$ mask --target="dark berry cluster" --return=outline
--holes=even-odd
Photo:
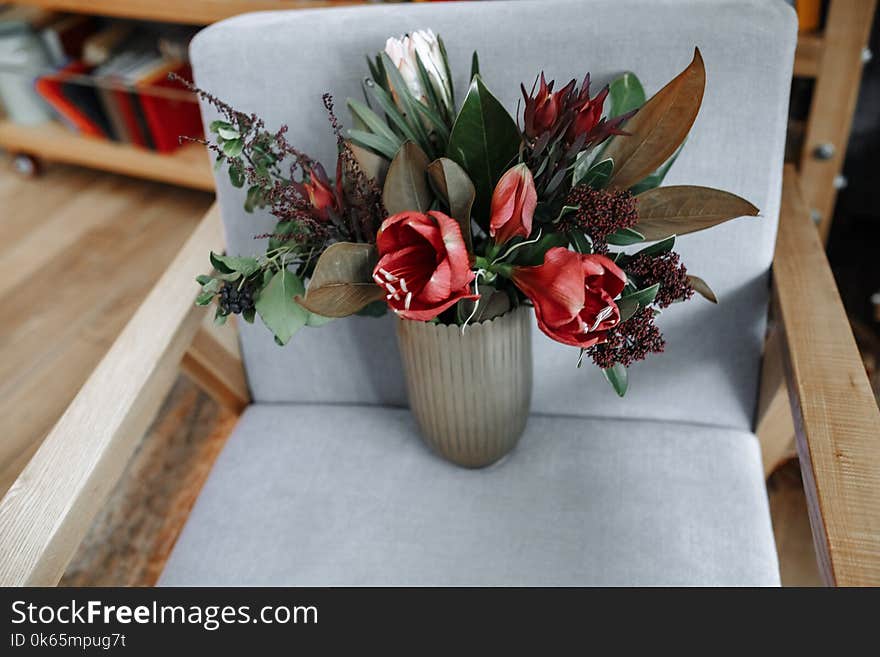
[[[607,332],[607,342],[588,349],[588,353],[596,365],[604,369],[620,364],[627,367],[637,361],[643,360],[651,353],[660,353],[664,350],[665,342],[659,329],[654,322],[654,311],[650,308],[642,308],[630,318]]]
[[[238,282],[225,282],[219,293],[219,309],[225,314],[239,314],[254,309],[254,300],[253,296],[254,288],[251,284],[247,283],[240,287]]]
[[[579,208],[564,215],[559,223],[558,230],[566,232],[579,230],[586,233],[593,243],[594,251],[598,253],[607,253],[608,249],[606,238],[613,233],[624,228],[630,228],[638,222],[638,210],[636,198],[628,190],[596,190],[584,184],[571,189],[565,200],[565,205]]]
[[[663,309],[677,301],[686,300],[693,296],[695,290],[688,279],[686,266],[681,263],[679,254],[670,251],[659,255],[641,255],[636,257],[625,266],[627,274],[636,278],[640,283],[640,287],[649,287],[659,282],[660,287],[654,303]]]

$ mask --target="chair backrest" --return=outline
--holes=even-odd
[[[330,165],[335,159],[335,144],[320,100],[323,92],[332,92],[344,121],[346,97],[359,98],[366,69],[364,55],[382,50],[386,37],[428,27],[445,37],[460,101],[466,87],[472,50],[478,50],[484,80],[513,113],[522,81],[529,85],[539,70],[564,83],[589,71],[598,85],[629,69],[637,73],[651,95],[689,63],[694,46],[699,46],[706,64],[708,81],[702,109],[682,154],[664,183],[715,186],[743,196],[762,209],[760,218],[743,218],[706,232],[681,238],[677,246],[691,272],[706,279],[721,299],[718,307],[700,299],[668,309],[659,321],[667,337],[667,352],[632,368],[630,392],[621,402],[594,368],[576,369],[577,350],[552,343],[536,330],[534,412],[676,420],[749,429],[752,425],[768,298],[768,280],[778,217],[787,111],[796,29],[795,15],[784,2],[765,0],[501,0],[483,2],[391,5],[247,14],[210,26],[193,40],[191,55],[197,84],[242,110],[262,115],[270,128],[287,123],[292,144]],[[254,399],[259,402],[300,401],[406,404],[392,317],[379,320],[355,317],[299,332],[285,349],[276,346],[263,326],[241,326],[243,353]],[[272,220],[266,213],[245,214],[242,191],[232,187],[223,171],[218,174],[218,193],[231,253],[258,253],[265,245],[252,237],[271,230]],[[216,118],[211,108],[203,108],[205,123]]]

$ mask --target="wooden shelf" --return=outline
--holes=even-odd
[[[124,0],[14,0],[14,4],[34,6],[49,10],[176,23],[198,25],[206,25],[236,15],[253,11],[291,9],[302,9],[359,4],[363,4],[368,0]]]
[[[820,33],[804,33],[799,35],[796,49],[793,73],[795,77],[815,78],[818,73],[822,55],[824,48],[824,36]]]
[[[18,125],[6,120],[0,120],[0,146],[15,154],[21,153],[48,160],[79,165],[201,190],[214,191],[210,159],[203,146],[196,144],[186,144],[172,154],[162,154],[125,144],[79,135],[57,123],[49,122],[33,126]]]

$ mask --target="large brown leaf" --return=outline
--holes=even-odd
[[[694,290],[710,302],[717,304],[718,300],[714,292],[706,282],[700,277],[692,275],[688,275],[687,278]]]
[[[340,318],[350,315],[360,310],[368,304],[383,298],[385,291],[372,281],[372,273],[377,257],[375,245],[343,242],[330,245],[319,258],[307,289],[305,297],[298,296],[294,299],[303,307],[313,313],[326,317]]]
[[[439,158],[430,164],[428,168],[428,174],[435,190],[447,204],[451,216],[459,223],[468,251],[472,251],[471,222],[471,212],[475,197],[475,187],[465,171],[455,162],[448,158]]]
[[[757,208],[744,199],[728,192],[707,187],[691,186],[670,186],[656,188],[637,195],[639,219],[634,228],[645,236],[646,240],[650,241],[663,239],[672,235],[680,235],[705,229],[738,217],[747,216],[756,216],[759,212]]]
[[[624,128],[630,135],[613,137],[602,157],[612,159],[615,165],[608,186],[628,189],[653,172],[668,159],[685,139],[699,111],[705,86],[705,67],[698,47],[689,66],[645,103],[632,118],[627,121]]]
[[[384,157],[348,141],[348,145],[356,162],[363,173],[376,182],[381,189],[384,184],[389,165],[389,161]]]
[[[405,211],[427,212],[433,200],[427,179],[428,158],[419,146],[413,142],[407,141],[402,145],[390,165],[385,180],[383,191],[383,202],[388,213],[392,215]]]

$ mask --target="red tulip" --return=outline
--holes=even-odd
[[[533,218],[537,202],[537,196],[533,176],[526,164],[519,164],[508,170],[501,178],[495,188],[491,201],[490,235],[496,243],[503,244],[516,236],[527,237],[531,234]]]
[[[390,307],[402,318],[420,321],[429,321],[462,299],[476,299],[479,295],[470,294],[470,285],[475,276],[470,267],[469,257],[458,222],[440,212],[432,211],[425,214],[414,212],[403,212],[385,219],[379,231],[376,243],[380,258],[373,272],[373,280],[387,291],[386,299]]]
[[[531,267],[513,267],[512,278],[515,284],[533,303],[539,328],[551,338],[564,344],[585,348],[605,342],[608,330],[620,322],[619,310],[613,299],[622,291],[626,283],[626,274],[607,257],[595,254],[579,254],[562,247],[555,247],[546,252],[543,265]]]
[[[340,205],[338,199],[324,170],[320,164],[316,164],[314,168],[308,170],[309,181],[302,183],[302,187],[311,204],[316,211],[318,215],[325,219],[328,217],[330,212],[337,213],[340,211]]]

